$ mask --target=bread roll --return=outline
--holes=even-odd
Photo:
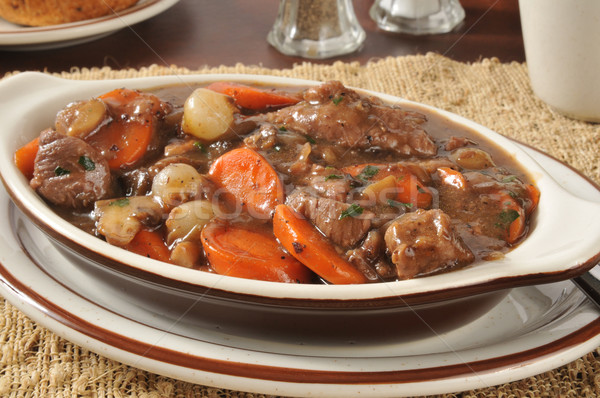
[[[134,5],[139,0],[0,0],[0,16],[10,22],[23,25],[34,26],[41,26],[61,24],[95,18],[110,14],[116,11],[121,11]]]

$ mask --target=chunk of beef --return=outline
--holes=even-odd
[[[390,106],[375,98],[363,98],[356,92],[343,86],[340,82],[331,81],[305,91],[303,95],[304,100],[297,104],[266,115],[268,120],[277,125],[282,125],[289,129],[317,138],[321,138],[345,147],[367,148],[377,148],[392,151],[399,155],[424,157],[436,155],[437,148],[433,140],[423,128],[426,119],[425,115]]]
[[[343,212],[347,210],[351,205],[331,199],[316,197],[302,190],[297,189],[288,196],[286,203],[308,219],[326,236],[334,243],[344,248],[350,248],[360,241],[371,227],[371,223],[370,218],[374,215],[369,212],[364,212],[360,215],[355,217],[351,216],[341,218]]]
[[[152,179],[147,168],[141,167],[124,173],[119,177],[120,185],[122,186],[125,196],[142,196],[148,194],[151,190]]]
[[[463,137],[451,136],[446,143],[444,149],[447,151],[452,151],[458,148],[464,147],[470,144],[473,144],[473,141],[472,141],[466,137]]]
[[[366,237],[359,246],[346,252],[347,259],[370,280],[374,281],[380,279],[387,280],[396,276],[394,267],[390,264],[382,259],[382,254],[384,250],[385,244],[382,234],[378,230],[374,229],[368,232]]]
[[[278,129],[274,126],[269,124],[264,124],[254,133],[250,135],[244,139],[244,144],[248,147],[252,149],[259,150],[265,150],[273,148],[277,142]]]
[[[317,195],[322,197],[331,199],[342,202],[346,201],[347,196],[351,189],[352,178],[350,178],[344,173],[334,168],[328,168],[318,165],[313,164],[309,173],[297,182],[300,185],[304,185]]]
[[[112,193],[112,177],[107,161],[99,152],[80,138],[67,136],[50,129],[41,132],[39,140],[39,150],[35,160],[34,176],[29,185],[48,201],[56,205],[73,208],[85,208],[91,206],[97,200],[110,197]]]
[[[426,274],[449,267],[468,264],[474,261],[474,255],[454,230],[451,224],[451,218],[440,209],[428,210],[419,209],[415,212],[405,214],[393,222],[385,232],[385,242],[392,261],[396,266],[397,275],[399,279],[409,279],[422,274]]]

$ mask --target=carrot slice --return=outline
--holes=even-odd
[[[536,209],[539,203],[540,197],[540,192],[538,188],[531,184],[527,184],[525,187],[529,196],[531,203],[531,204],[528,208],[526,213],[529,215]]]
[[[220,221],[212,221],[201,231],[201,241],[208,260],[213,270],[219,274],[249,279],[291,283],[309,283],[312,277],[311,271],[283,249],[279,244],[269,229],[259,229],[239,224],[230,224]]]
[[[277,205],[284,202],[284,187],[277,173],[264,157],[249,148],[239,148],[228,152],[217,158],[211,166],[208,173],[212,181],[224,190],[223,200],[231,205],[238,206],[255,218],[269,218]]]
[[[349,166],[341,169],[343,172],[349,174],[354,177],[366,181],[378,181],[388,176],[393,175],[396,179],[397,196],[396,200],[403,203],[410,203],[415,206],[421,208],[426,208],[430,206],[433,199],[433,195],[430,189],[423,184],[417,177],[405,167],[398,164],[360,164],[362,165]]]
[[[97,97],[102,100],[109,105],[113,107],[121,106],[131,102],[134,99],[140,96],[139,92],[129,89],[121,88],[116,89],[101,95]]]
[[[332,244],[307,220],[287,205],[277,205],[273,221],[273,232],[283,247],[302,263],[328,282],[335,284],[358,284],[367,282],[367,278],[337,252]]]
[[[165,262],[170,262],[170,252],[161,234],[157,231],[142,229],[137,233],[133,239],[125,248],[130,251],[146,257]]]
[[[155,95],[143,94],[134,90],[120,88],[101,95],[98,98],[105,102],[117,115],[125,115],[129,117],[119,117],[104,126],[97,132],[87,137],[86,142],[103,152],[107,159],[111,170],[116,170],[133,165],[145,154],[153,136],[154,128],[154,116],[161,112],[161,102]],[[141,97],[149,102],[136,101]],[[143,107],[138,106],[143,102]]]
[[[262,110],[273,107],[277,107],[291,105],[298,103],[300,98],[290,94],[278,92],[268,89],[262,89],[237,83],[227,82],[214,82],[206,88],[214,91],[227,95],[233,98],[236,104],[244,108],[255,110]]]
[[[29,179],[33,178],[35,159],[37,155],[39,147],[39,137],[34,139],[15,151],[14,158],[14,162],[18,169]]]
[[[149,120],[143,123],[120,121],[114,121],[105,126],[95,134],[89,136],[86,140],[89,144],[103,152],[107,158],[108,164],[111,170],[117,170],[132,165],[137,161],[146,153],[148,146],[152,140],[153,132],[152,122]]]
[[[467,182],[464,176],[461,172],[455,170],[448,167],[441,167],[437,169],[438,175],[444,184],[450,185],[458,189],[462,189],[466,188]]]
[[[518,204],[516,200],[503,191],[500,195],[500,200],[502,212],[501,213],[501,221],[509,221],[507,232],[506,241],[511,244],[515,243],[521,238],[525,231],[526,221],[526,217],[525,212],[522,207]]]
[[[433,199],[433,195],[430,189],[423,184],[415,175],[407,171],[402,177],[397,177],[398,197],[398,201],[405,203],[411,203],[419,208],[428,208],[431,204]]]

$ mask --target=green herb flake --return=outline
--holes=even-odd
[[[312,144],[316,144],[316,142],[314,138],[308,135],[305,135],[305,137],[308,143]]]
[[[510,210],[505,210],[499,213],[499,220],[505,225],[509,224],[516,220],[516,219],[520,217],[520,216],[519,212],[513,209],[508,209]]]
[[[339,221],[347,217],[355,217],[362,214],[364,210],[360,205],[356,204],[352,204],[352,205],[342,212],[339,217]]]
[[[421,193],[426,193],[426,191],[424,189],[417,185],[416,187],[418,192]]]
[[[54,174],[57,176],[61,176],[68,175],[72,172],[70,170],[57,166],[54,171]]]
[[[129,205],[130,202],[128,198],[120,198],[122,199],[118,199],[109,203],[109,206],[125,207],[125,206]]]
[[[367,165],[356,178],[363,180],[368,180],[370,179],[379,173],[379,168],[371,165]]]
[[[500,181],[503,183],[509,183],[514,181],[517,180],[518,177],[514,175],[512,175],[510,176],[505,177]]]
[[[410,203],[405,203],[397,201],[390,199],[388,199],[387,202],[388,205],[392,207],[400,208],[404,207],[408,208],[412,208],[414,204]]]
[[[206,153],[207,151],[207,150],[204,144],[198,141],[195,141],[193,145],[195,145],[193,146],[202,152],[202,153]]]
[[[333,98],[332,101],[334,104],[334,105],[338,105],[344,98],[343,96],[338,96],[340,97]]]
[[[279,131],[284,132],[288,131],[286,130],[288,129],[284,126],[280,126],[282,127],[279,127]]]
[[[85,156],[80,156],[78,162],[86,171],[91,171],[95,170],[95,164],[89,157]]]
[[[325,181],[328,181],[334,179],[343,179],[344,177],[340,175],[335,174],[331,174],[325,177]]]

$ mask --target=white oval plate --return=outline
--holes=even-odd
[[[180,0],[141,0],[136,4],[129,8],[113,14],[93,19],[64,24],[40,27],[31,27],[14,24],[0,18],[0,49],[11,50],[37,50],[63,47],[91,41],[152,17],[163,12],[178,2]]]
[[[516,288],[498,305],[478,320],[447,333],[432,333],[410,341],[340,341],[334,344],[291,334],[261,339],[208,324],[187,304],[165,308],[159,295],[147,295],[147,290],[137,291],[135,281],[126,282],[121,275],[112,275],[89,268],[82,268],[65,258],[53,243],[16,209],[5,192],[0,191],[0,210],[7,221],[0,224],[0,293],[35,321],[74,343],[105,356],[148,371],[208,386],[260,393],[291,396],[368,397],[405,396],[450,393],[500,384],[539,374],[574,360],[600,346],[600,313],[570,281]],[[537,160],[565,187],[577,195],[590,200],[600,200],[600,191],[583,177],[559,162],[534,150],[523,149]]]

